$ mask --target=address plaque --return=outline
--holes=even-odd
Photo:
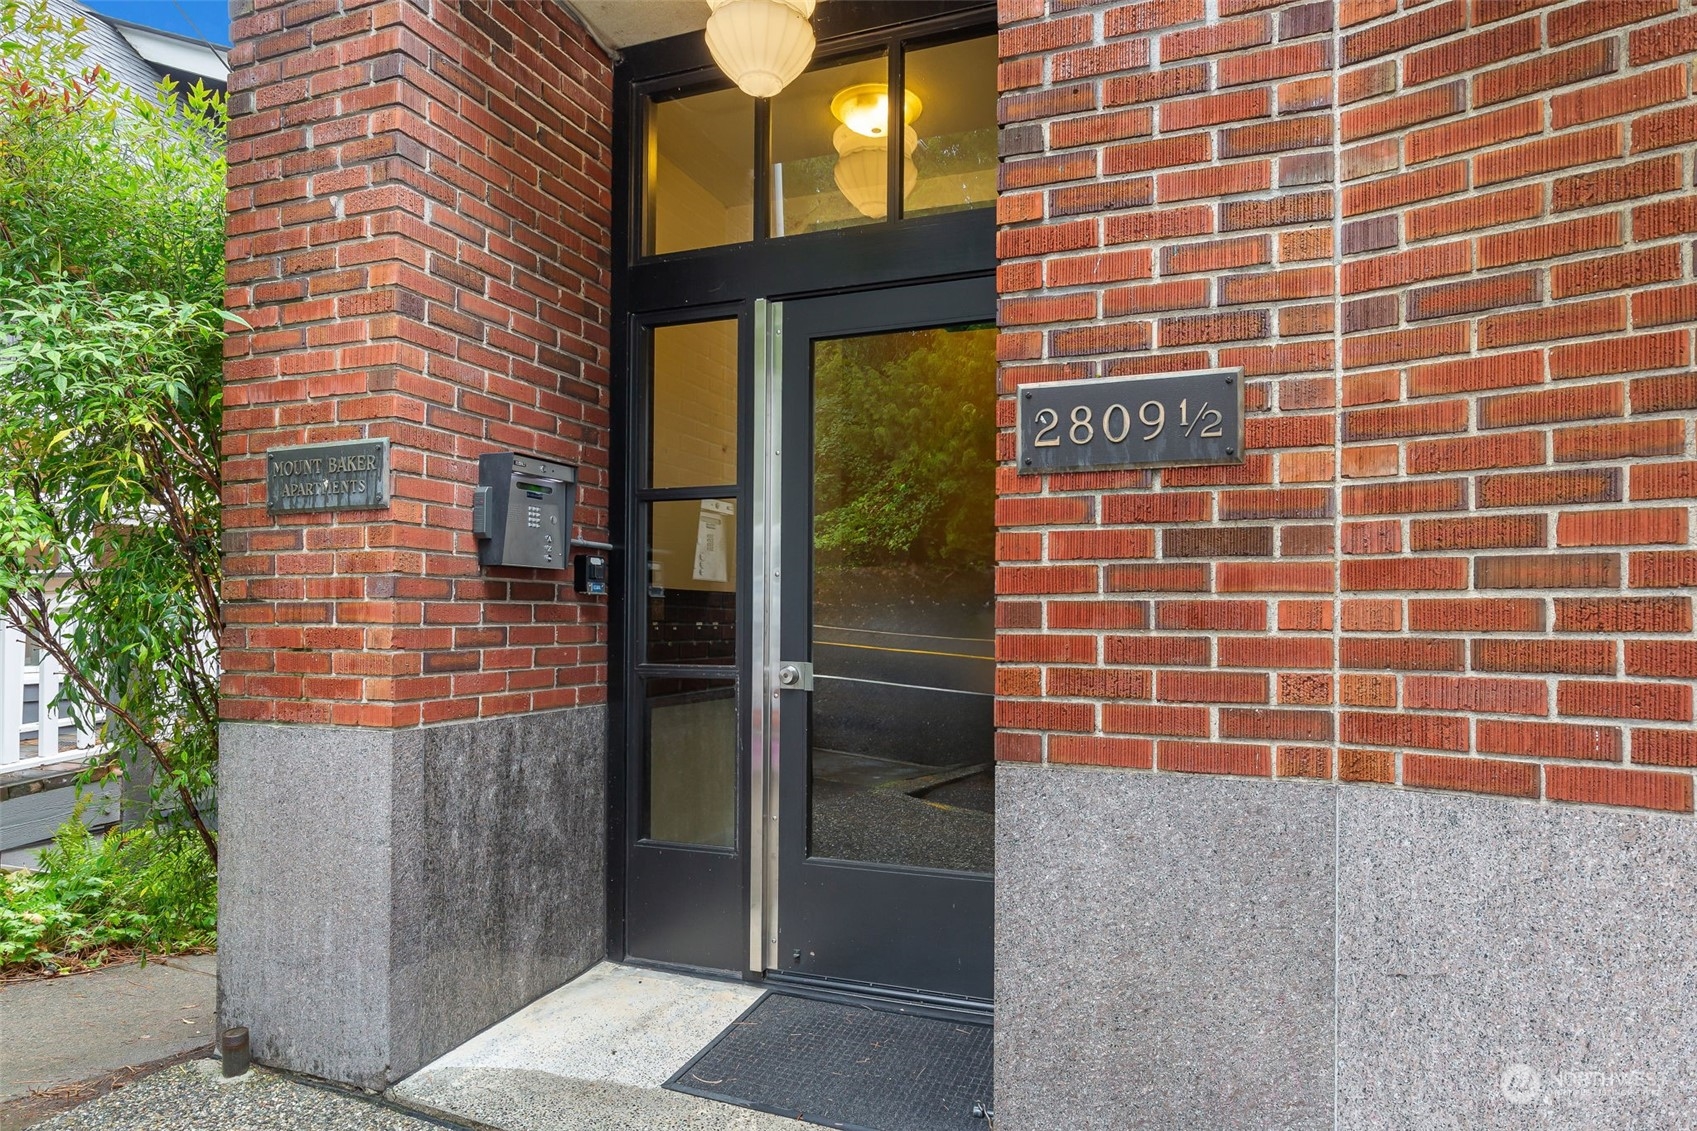
[[[1243,382],[1241,369],[1217,369],[1161,375],[1067,381],[1021,385],[1018,389],[1018,469],[1021,474],[1084,469],[1110,469],[1155,466],[1231,464],[1243,462]]]
[[[266,477],[268,511],[289,512],[381,508],[389,506],[389,439],[323,443],[272,449],[267,452]]]

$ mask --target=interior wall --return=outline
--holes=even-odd
[[[737,456],[738,332],[736,319],[658,327],[651,332],[651,485],[660,486],[736,485],[738,477]],[[650,583],[664,588],[726,593],[735,591],[736,523],[733,499],[709,504],[662,503],[652,507],[652,556],[659,569],[650,571]],[[704,538],[718,537],[723,549],[708,559]]]

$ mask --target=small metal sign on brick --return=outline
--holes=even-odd
[[[1018,470],[1023,473],[1158,466],[1231,464],[1243,461],[1243,381],[1240,369],[1218,369],[1162,375],[1068,381],[1023,385],[1018,388]]]
[[[389,439],[326,443],[271,449],[267,454],[267,506],[271,512],[319,511],[345,509],[371,509],[389,506]]]

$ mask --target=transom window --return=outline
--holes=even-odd
[[[642,254],[651,256],[838,229],[992,205],[996,190],[996,44],[993,35],[967,39],[906,43],[822,59],[775,98],[757,102],[734,88],[694,89],[645,99]]]

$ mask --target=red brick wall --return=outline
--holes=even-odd
[[[1696,11],[1676,0],[1402,0],[1151,0],[1141,3],[1002,0],[1002,425],[1013,422],[1012,390],[1022,382],[1236,365],[1247,374],[1247,456],[1242,466],[1022,477],[1002,469],[999,752],[1004,759],[1385,783],[1691,811],[1697,640],[1692,633],[1694,454],[1693,277]]]
[[[260,3],[234,19],[231,88],[228,305],[253,327],[229,339],[226,370],[225,519],[227,528],[224,716],[231,719],[397,726],[600,702],[606,697],[605,605],[577,597],[555,572],[478,568],[469,509],[480,453],[513,449],[579,464],[578,536],[604,540],[607,517],[611,67],[606,58],[558,4],[459,4],[436,0],[306,0]],[[386,510],[272,517],[264,507],[264,452],[273,446],[368,437],[391,438],[394,504]]]

